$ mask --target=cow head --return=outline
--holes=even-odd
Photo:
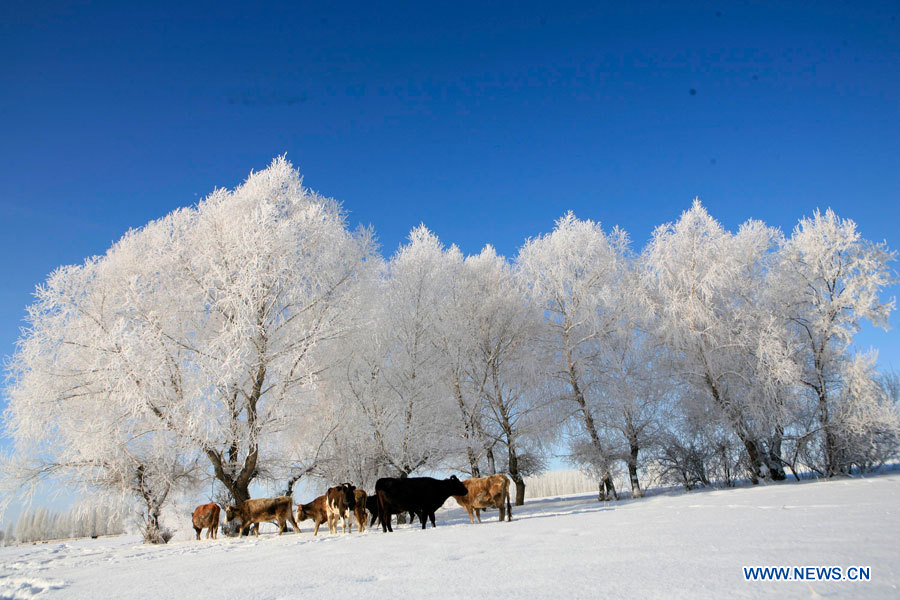
[[[237,515],[237,507],[235,506],[229,505],[225,507],[226,521],[230,521],[234,520]]]
[[[346,506],[347,504],[348,509],[353,510],[355,509],[355,493],[354,495],[355,486],[350,483],[344,483],[339,487],[341,487],[344,495]]]
[[[448,490],[452,495],[457,496],[463,496],[467,494],[468,490],[465,486],[455,475],[451,475],[448,479],[443,480],[447,482]]]
[[[313,518],[311,511],[312,506],[311,505],[299,505],[297,509],[297,520],[302,521],[308,519]]]

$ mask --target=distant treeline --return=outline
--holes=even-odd
[[[121,516],[114,510],[101,504],[87,509],[77,507],[63,513],[58,513],[45,508],[36,508],[24,511],[14,523],[9,523],[0,533],[0,545],[9,545],[48,540],[56,540],[107,535],[118,535],[124,532]]]

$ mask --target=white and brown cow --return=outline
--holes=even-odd
[[[326,514],[330,533],[337,533],[337,520],[341,520],[343,533],[348,533],[347,521],[350,515],[355,508],[355,486],[345,483],[328,489],[326,493]]]
[[[499,509],[500,521],[504,521],[504,515],[507,521],[511,521],[511,507],[509,497],[509,480],[504,474],[496,474],[483,478],[471,478],[462,482],[469,492],[463,496],[453,496],[458,504],[468,511],[471,523],[474,523],[473,512],[481,524],[480,509],[494,507]]]
[[[192,515],[192,525],[196,532],[196,539],[200,540],[202,529],[207,527],[207,538],[217,539],[217,532],[219,527],[220,515],[220,507],[215,503],[208,503],[208,504],[197,506]]]
[[[241,521],[241,529],[245,531],[251,524],[257,537],[259,537],[259,523],[275,520],[277,521],[280,535],[284,532],[287,520],[291,523],[295,531],[299,533],[299,528],[292,513],[293,509],[293,500],[289,495],[273,498],[250,499],[235,506],[226,506],[226,520],[230,522],[236,519]]]

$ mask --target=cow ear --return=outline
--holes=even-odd
[[[450,478],[451,480],[458,481],[458,479],[455,475],[451,475]]]

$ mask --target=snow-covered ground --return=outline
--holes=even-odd
[[[165,546],[144,546],[135,536],[0,548],[0,598],[233,598],[237,599],[290,598],[581,598],[900,598],[900,474],[872,478],[657,495],[643,500],[600,504],[588,495],[533,500],[515,509],[512,523],[497,523],[497,511],[491,511],[483,524],[470,525],[464,512],[451,500],[438,515],[438,528],[424,531],[408,524],[387,535],[375,528],[361,534],[312,536],[309,520],[303,524],[301,534],[264,534],[260,537],[171,542]],[[745,582],[742,566],[870,566],[870,582]]]

